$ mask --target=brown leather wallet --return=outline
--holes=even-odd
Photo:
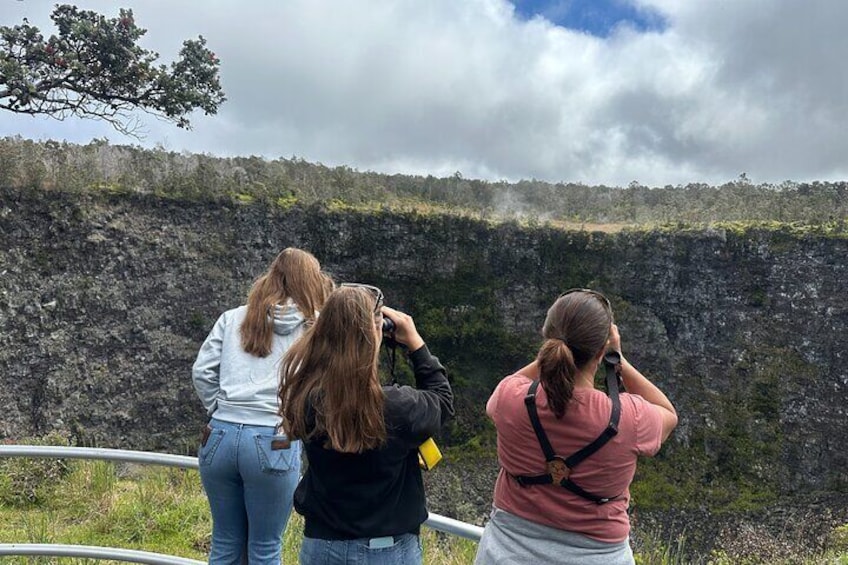
[[[271,441],[271,450],[278,450],[289,449],[291,445],[290,440],[286,439],[285,440],[281,439],[276,439]]]
[[[208,424],[204,426],[204,427],[201,434],[201,438],[200,442],[202,447],[206,447],[205,446],[210,436],[212,430],[210,426]]]

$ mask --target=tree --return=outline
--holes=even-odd
[[[183,42],[179,59],[168,67],[154,64],[159,57],[158,53],[143,49],[135,42],[147,32],[136,26],[132,10],[121,9],[117,18],[109,19],[93,11],[84,11],[70,5],[57,5],[51,15],[59,33],[45,40],[40,31],[26,21],[13,27],[0,26],[0,108],[21,114],[46,115],[62,120],[70,116],[103,119],[123,133],[135,135],[138,123],[130,111],[139,109],[173,122],[179,127],[190,129],[189,113],[200,108],[207,115],[216,115],[219,104],[226,100],[219,82],[219,59],[207,48],[204,37]]]

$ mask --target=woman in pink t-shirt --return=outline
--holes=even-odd
[[[654,456],[677,424],[676,411],[666,395],[621,356],[620,377],[626,393],[608,395],[594,387],[594,377],[607,351],[621,352],[620,337],[608,299],[598,292],[577,288],[561,295],[549,309],[542,331],[545,340],[533,362],[500,382],[487,404],[487,413],[496,425],[498,454],[501,469],[495,485],[493,511],[478,548],[476,564],[562,563],[615,565],[635,562],[629,544],[629,486],[635,474],[637,455]],[[581,461],[572,456],[596,441],[602,445]],[[542,434],[535,428],[529,412],[534,412]],[[543,447],[545,437],[550,445],[548,458]]]

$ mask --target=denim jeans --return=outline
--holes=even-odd
[[[206,442],[199,450],[199,461],[201,480],[209,502],[213,521],[212,539],[209,560],[210,565],[239,565],[246,562],[250,565],[279,565],[281,558],[281,538],[292,508],[294,490],[299,479],[301,442],[293,440],[289,449],[272,449],[271,440],[287,440],[285,436],[275,435],[273,427],[238,424],[213,419],[209,424],[211,431]]]
[[[385,538],[378,538],[371,544],[369,539],[338,540],[326,540],[304,537],[300,553],[300,565],[306,565],[365,564],[370,565],[422,565],[422,553],[419,536],[412,534],[394,536],[390,541]]]

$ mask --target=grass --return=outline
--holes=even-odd
[[[178,469],[149,467],[141,468],[98,461],[68,462],[69,473],[52,486],[51,496],[44,496],[40,500],[0,506],[0,542],[54,543],[103,546],[150,551],[204,560],[211,526],[206,499],[202,492],[197,472]],[[53,559],[35,560],[21,557],[6,563],[51,563],[60,561]],[[88,561],[64,559],[62,563],[82,563]]]
[[[0,543],[43,543],[99,546],[141,550],[206,561],[211,537],[211,518],[197,471],[162,467],[129,465],[98,461],[57,461],[42,459],[6,459],[0,472],[8,478],[33,475],[33,468],[54,469],[59,467],[65,470],[63,476],[57,479],[54,473],[42,473],[48,480],[38,486],[39,497],[7,496],[0,504]],[[435,565],[457,565],[471,563],[476,552],[476,542],[422,528],[425,563]],[[302,535],[303,518],[293,513],[283,540],[284,563],[296,563]],[[77,558],[40,558],[23,557],[3,557],[3,564],[52,564],[111,563]],[[0,486],[0,497],[5,489],[15,489],[14,480],[7,480],[5,487]]]
[[[8,458],[0,460],[0,473],[4,478],[0,487],[0,543],[41,543],[101,546],[140,550],[206,561],[211,535],[211,518],[197,471],[173,468],[93,461]],[[425,527],[421,530],[425,565],[465,565],[473,562],[477,546],[475,542],[444,534]],[[643,540],[636,557],[637,565],[681,565],[687,563],[684,557],[685,539],[663,540],[649,537]],[[303,519],[294,513],[283,539],[284,563],[296,563],[302,535]],[[848,565],[846,526],[834,530],[834,550],[805,563]],[[11,565],[84,564],[97,565],[117,562],[74,558],[20,557],[4,557],[1,563]],[[729,565],[740,562],[720,552],[700,561],[709,565]],[[16,482],[27,478],[30,496],[15,495]],[[42,478],[40,482],[31,480],[35,475]],[[755,560],[746,560],[751,565],[759,562]],[[800,562],[788,560],[784,564]]]

